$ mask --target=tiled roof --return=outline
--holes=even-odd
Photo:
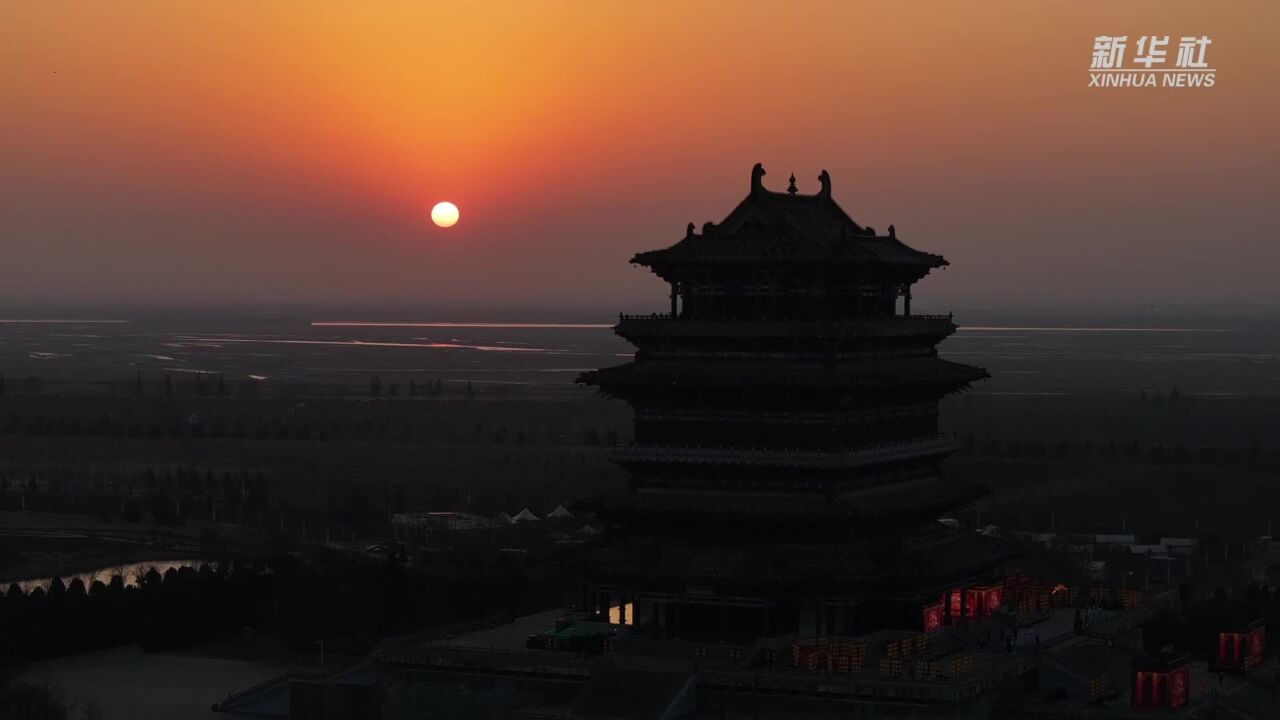
[[[901,577],[944,577],[962,568],[990,568],[1015,556],[1017,551],[997,539],[985,537],[969,531],[942,529],[932,537],[912,543],[901,556],[894,573]]]
[[[781,363],[773,361],[729,360],[711,362],[676,359],[655,359],[591,371],[580,376],[578,382],[611,388],[640,387],[671,387],[728,388],[746,386],[754,387],[888,389],[909,386],[940,386],[958,388],[989,376],[985,370],[932,357],[918,357],[835,363],[803,362]]]
[[[839,527],[853,532],[909,516],[926,517],[969,503],[988,494],[989,489],[974,483],[934,479],[926,481],[871,489],[844,499],[833,500],[817,495],[790,495],[734,492],[702,494],[650,492],[604,496],[581,501],[582,507],[610,518],[645,518],[658,523],[701,523],[716,522],[732,524],[747,520],[755,526]]]
[[[897,240],[894,231],[882,236],[855,222],[831,197],[829,179],[823,171],[823,191],[814,196],[766,191],[753,174],[752,191],[720,224],[707,223],[700,235],[691,226],[687,236],[669,248],[640,253],[632,259],[633,263],[655,268],[674,265],[740,263],[752,264],[785,262],[854,264],[873,263],[925,269],[944,266],[948,263],[941,256],[915,250]],[[763,176],[763,169],[758,166],[755,171]]]
[[[592,569],[595,577],[606,575],[657,582],[682,582],[722,586],[794,585],[826,577],[857,578],[875,570],[860,545],[848,546],[823,545],[800,547],[769,545],[733,545],[719,546],[638,540],[630,542],[619,542],[598,549],[582,557],[579,563]]]
[[[593,577],[610,577],[652,583],[685,583],[721,587],[800,586],[873,590],[881,583],[901,589],[924,586],[985,571],[1016,554],[1007,545],[965,531],[945,531],[937,543],[911,544],[889,557],[875,551],[865,542],[782,544],[751,536],[722,539],[718,544],[643,537],[620,539],[607,546],[593,549],[579,557],[577,563]]]

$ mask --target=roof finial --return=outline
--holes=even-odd
[[[763,191],[762,178],[766,173],[761,163],[757,163],[752,167],[751,186],[751,192],[754,194]]]
[[[824,168],[818,177],[820,184],[820,189],[819,196],[830,197],[831,193],[831,181],[828,173]]]
[[[695,224],[692,222],[688,222],[687,229],[686,238],[693,237],[695,233]]]
[[[888,234],[890,238],[896,238],[896,233],[895,226],[891,223],[888,227]]]
[[[798,189],[796,185],[796,179],[793,172],[789,180],[790,183],[787,189],[788,193],[793,195],[797,193]]]

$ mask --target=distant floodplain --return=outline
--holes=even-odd
[[[407,386],[410,381],[508,385],[513,391],[580,392],[571,382],[582,370],[621,363],[634,350],[602,323],[318,320],[89,320],[70,318],[50,320],[0,319],[0,371],[9,380],[9,392],[22,392],[24,378],[39,380],[28,388],[47,394],[117,392],[140,372],[148,382],[167,374],[176,380],[195,374],[223,375],[228,382],[360,386],[372,375]],[[1280,330],[1173,327],[975,325],[962,328],[940,346],[941,355],[988,368],[993,378],[974,387],[973,393],[1047,395],[1177,389],[1185,393],[1211,396],[1280,395]]]

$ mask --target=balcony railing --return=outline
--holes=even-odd
[[[914,337],[942,338],[954,332],[955,326],[951,315],[921,315],[851,318],[839,320],[785,320],[771,319],[749,320],[728,320],[676,318],[668,314],[657,313],[648,315],[638,314],[620,314],[615,332],[630,339],[649,336],[667,338],[811,338],[826,339],[845,338]]]
[[[950,453],[961,448],[954,434],[940,434],[929,438],[899,442],[891,442],[838,451],[817,451],[805,449],[745,448],[706,446],[621,444],[614,450],[614,457],[619,461],[722,465],[759,466],[779,466],[809,468],[855,468],[877,463],[907,460]]]

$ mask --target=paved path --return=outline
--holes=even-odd
[[[32,665],[22,674],[22,679],[32,682],[49,682],[59,685],[72,697],[93,697],[105,710],[105,720],[188,720],[196,718],[227,718],[211,712],[210,707],[230,694],[268,679],[290,669],[285,664],[222,659],[168,653],[146,654],[136,647],[125,647],[61,658]]]

